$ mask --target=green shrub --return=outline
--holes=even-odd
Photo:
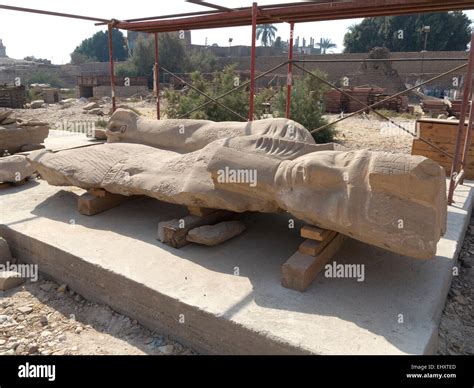
[[[191,84],[198,89],[210,96],[219,96],[232,89],[235,88],[238,76],[235,70],[235,65],[225,67],[223,71],[214,73],[212,80],[207,80],[201,73],[197,72],[192,73],[191,79]],[[204,96],[191,88],[187,92],[182,92],[171,89],[165,89],[164,94],[167,104],[165,112],[168,118],[176,118],[196,108],[209,100]],[[194,119],[205,119],[215,121],[243,121],[237,115],[213,102],[192,113],[188,117]],[[235,112],[239,113],[244,118],[248,118],[249,106],[249,92],[245,88],[241,88],[218,100],[221,103]],[[259,102],[261,97],[257,96],[255,100],[255,117],[260,117],[263,113],[263,106]]]
[[[328,88],[326,85],[314,77],[307,75],[294,81],[291,94],[291,118],[304,126],[309,130],[315,129],[327,124],[327,120],[323,116],[324,111],[323,100],[324,93]],[[285,86],[276,97],[276,116],[284,118],[286,105],[287,88]],[[335,130],[331,127],[312,134],[317,143],[324,143],[331,142],[335,134]],[[325,76],[317,71],[314,73],[321,77]]]

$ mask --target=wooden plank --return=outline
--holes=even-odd
[[[129,197],[105,192],[105,195],[102,197],[98,197],[88,192],[81,195],[78,199],[78,210],[81,214],[91,216],[105,211],[115,207],[121,204],[129,199]]]
[[[332,231],[314,226],[310,225],[305,225],[305,226],[301,228],[300,233],[301,237],[319,241],[323,241],[331,236]]]
[[[201,217],[190,215],[174,222],[165,222],[161,232],[159,229],[159,236],[162,235],[163,240],[162,242],[175,248],[181,248],[189,243],[186,239],[186,235],[191,229],[205,225],[212,225],[225,220],[229,219],[234,216],[235,213],[223,210],[218,210],[208,215]]]
[[[285,262],[282,267],[282,285],[287,288],[293,289],[302,292],[306,290],[324,267],[334,256],[344,243],[346,237],[339,233],[326,247],[326,248],[315,257],[302,254],[298,251]]]
[[[96,197],[101,198],[105,197],[106,195],[106,191],[104,189],[96,188],[91,188],[93,189],[89,189],[88,192]]]
[[[336,236],[337,234],[336,232],[332,232],[329,237],[322,241],[318,241],[310,239],[305,240],[299,247],[299,252],[305,255],[313,256],[317,256]]]
[[[195,206],[188,206],[188,210],[190,214],[196,216],[201,217],[206,216],[212,213],[218,211],[215,209],[206,208]]]

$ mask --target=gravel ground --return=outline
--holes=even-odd
[[[37,282],[28,282],[24,285],[0,294],[0,355],[117,355],[121,354],[134,355],[186,355],[195,354],[192,350],[161,334],[152,332],[129,318],[113,311],[109,307],[87,301],[79,295],[67,289],[66,284],[62,286],[40,277]]]
[[[459,275],[453,277],[453,279],[441,320],[439,335],[439,354],[448,355],[474,355],[474,267],[474,216],[473,214],[464,240],[458,263],[459,271]]]
[[[357,149],[367,149],[375,151],[410,154],[412,144],[413,136],[404,131],[395,125],[379,119],[376,116],[370,115],[359,116],[351,117],[335,125],[336,132],[335,141],[352,150]],[[415,133],[415,119],[392,118],[392,120],[412,133]],[[330,122],[334,121],[338,116],[332,115],[327,117]]]

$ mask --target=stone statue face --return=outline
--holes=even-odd
[[[130,110],[118,109],[110,120],[107,126],[106,134],[109,140],[113,142],[120,141],[125,135],[132,136],[137,127],[137,122],[139,118],[137,114]]]

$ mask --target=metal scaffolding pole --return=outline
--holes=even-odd
[[[288,60],[289,60],[288,64],[287,87],[286,110],[285,116],[288,120],[290,118],[291,108],[291,97],[293,77],[292,74],[293,49],[294,29],[294,24],[293,21],[290,25],[290,37],[288,51]]]
[[[472,78],[474,67],[474,33],[471,34],[471,42],[468,65],[465,80],[463,96],[463,102],[461,108],[458,131],[455,145],[454,158],[451,169],[449,190],[448,195],[448,204],[452,204],[453,202],[454,191],[459,180],[457,180],[458,170],[460,159],[462,139],[465,123],[465,117],[467,112],[472,85]],[[469,143],[466,144],[469,148]]]
[[[250,75],[251,81],[250,86],[249,107],[249,111],[248,120],[253,122],[254,106],[255,80],[256,44],[256,35],[257,17],[258,9],[256,1],[252,5],[252,37],[251,54]]]
[[[112,107],[112,111],[115,112],[116,108],[115,86],[115,74],[114,69],[113,48],[113,41],[112,36],[113,32],[113,28],[112,24],[108,24],[108,34],[109,56],[109,62],[111,89]]]
[[[155,81],[156,97],[156,109],[157,119],[160,120],[160,90],[159,69],[159,61],[158,40],[158,33],[154,34],[155,55],[154,76]]]

